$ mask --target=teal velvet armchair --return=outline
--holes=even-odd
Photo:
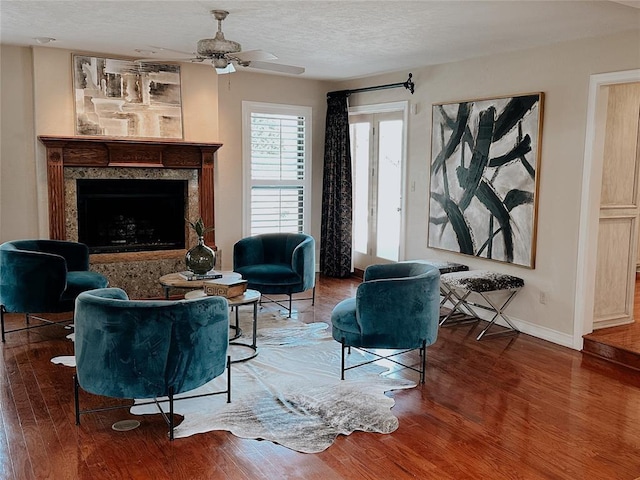
[[[0,247],[0,322],[3,343],[7,333],[59,323],[64,321],[55,322],[33,315],[37,313],[56,313],[73,311],[75,299],[79,293],[87,290],[106,287],[108,283],[107,278],[99,273],[89,271],[89,250],[85,244],[75,242],[54,240],[16,240],[3,243]],[[6,331],[4,313],[25,313],[27,326]],[[30,324],[31,317],[40,320],[37,324]]]
[[[248,288],[254,289],[264,294],[284,294],[289,296],[288,312],[291,317],[292,301],[292,294],[314,289],[312,300],[315,304],[315,241],[310,235],[290,233],[273,233],[258,235],[242,239],[234,245],[233,256],[233,269],[248,281]]]
[[[344,379],[344,371],[384,358],[420,373],[420,380],[423,384],[426,362],[426,347],[434,343],[437,338],[440,300],[439,271],[436,267],[423,263],[402,262],[402,263],[369,266],[365,271],[363,281],[357,288],[356,297],[344,300],[333,309],[331,317],[333,338],[342,344],[342,355],[341,378]],[[374,355],[376,359],[348,367],[345,366],[345,349],[356,348]],[[403,364],[392,358],[413,349],[420,349],[420,368]],[[371,349],[387,349],[400,351],[385,356],[380,355]]]
[[[126,399],[155,399],[146,403],[155,403],[164,415],[156,398],[168,396],[169,414],[164,416],[169,426],[169,437],[173,440],[173,408],[175,395],[193,390],[207,383],[227,370],[227,389],[209,395],[227,394],[227,402],[231,402],[231,380],[230,359],[227,354],[228,346],[228,301],[222,297],[210,296],[189,300],[168,301],[164,300],[129,300],[125,292],[117,288],[104,288],[81,293],[76,300],[75,318],[75,342],[76,374],[74,378],[74,391],[76,424],[80,423],[80,414],[112,409],[108,407],[81,411],[79,399],[79,388],[96,395]],[[192,397],[182,396],[178,400]]]

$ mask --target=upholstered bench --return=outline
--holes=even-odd
[[[514,326],[504,312],[508,305],[524,285],[524,280],[519,277],[483,270],[463,271],[448,273],[441,276],[441,282],[451,295],[454,305],[451,311],[439,325],[443,325],[455,313],[460,313],[471,317],[471,321],[476,322],[481,319],[475,312],[474,307],[482,308],[491,311],[495,315],[477,337],[477,341],[485,336],[511,334],[516,334],[520,331]],[[508,326],[506,331],[487,333],[494,324],[498,318],[502,318]],[[506,300],[500,305],[487,294],[501,291],[507,292]],[[488,304],[486,305],[471,302],[467,299],[473,293],[478,295]],[[461,322],[452,322],[458,324]]]
[[[439,269],[440,274],[442,275],[455,272],[468,271],[469,267],[463,264],[451,262],[443,262],[427,261],[425,262]],[[442,298],[440,305],[442,306],[451,298],[451,294],[444,284],[441,281],[440,286],[440,290]]]
[[[419,260],[419,262],[428,264],[438,268],[441,275],[447,274],[453,272],[468,271],[469,267],[463,264],[451,262],[442,262],[426,260]],[[440,295],[441,297],[440,306],[444,307],[447,301],[451,300],[452,295],[448,288],[440,281]],[[439,325],[442,325],[444,318],[448,319],[455,313],[450,312],[446,315],[441,315]]]

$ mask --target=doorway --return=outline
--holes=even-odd
[[[376,105],[351,109],[349,118],[350,128],[353,187],[353,255],[354,267],[358,270],[363,270],[370,264],[394,262],[400,260],[403,254],[405,162],[406,128],[406,101],[398,104]]]
[[[602,124],[602,112],[603,94],[608,86],[613,85],[640,82],[640,69],[620,72],[592,75],[590,80],[588,106],[587,129],[585,141],[585,152],[581,209],[576,278],[576,285],[573,345],[577,349],[582,349],[584,335],[593,331],[594,315],[594,293],[596,289],[596,277],[600,214],[603,174],[603,157],[598,154],[599,144],[598,131]]]

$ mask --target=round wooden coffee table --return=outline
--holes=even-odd
[[[188,280],[181,275],[179,271],[174,273],[166,274],[159,278],[159,282],[163,288],[166,299],[169,299],[169,293],[172,288],[187,289],[191,290],[196,289],[202,289],[205,282],[213,279],[193,280]],[[224,279],[240,279],[242,278],[241,274],[231,271],[220,271]]]
[[[229,343],[230,345],[248,348],[253,351],[249,356],[236,359],[232,358],[231,363],[237,363],[246,361],[254,358],[258,355],[257,346],[257,318],[258,304],[261,297],[260,292],[248,288],[243,294],[235,297],[227,298],[230,307],[235,308],[235,326],[230,324],[230,328],[234,329],[236,333]],[[252,343],[248,344],[235,340],[242,335],[242,331],[239,326],[239,307],[244,305],[253,305]],[[185,294],[185,299],[190,299],[199,298],[207,296],[203,290],[194,290]]]

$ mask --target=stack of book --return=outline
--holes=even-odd
[[[222,296],[228,298],[230,298],[243,295],[247,288],[247,280],[229,277],[203,282],[203,289],[206,295],[215,296]]]
[[[218,279],[223,277],[223,275],[216,271],[212,270],[204,274],[196,274],[190,271],[185,271],[178,273],[181,277],[189,281],[202,280],[207,280]]]

